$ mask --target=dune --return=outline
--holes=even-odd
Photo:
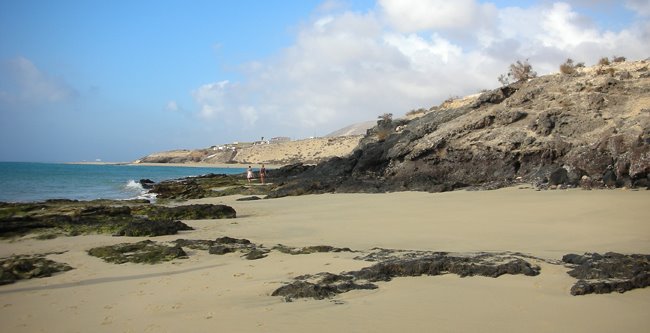
[[[645,331],[649,325],[650,289],[638,289],[619,294],[571,296],[569,290],[576,280],[566,274],[568,267],[551,263],[568,253],[601,252],[650,253],[650,221],[647,217],[648,191],[616,190],[588,191],[577,190],[537,191],[527,188],[507,188],[493,191],[430,193],[410,192],[379,194],[328,194],[253,201],[236,201],[238,196],[193,200],[192,203],[221,203],[230,205],[238,211],[238,219],[183,221],[197,229],[172,236],[155,237],[156,242],[179,239],[213,239],[224,236],[244,238],[269,247],[279,243],[291,246],[328,245],[351,248],[362,252],[377,247],[397,249],[473,252],[517,251],[541,259],[531,259],[542,268],[539,276],[506,275],[496,278],[447,276],[398,278],[378,284],[378,289],[353,291],[325,300],[301,299],[286,303],[283,298],[270,296],[273,291],[297,276],[322,272],[340,273],[369,266],[373,263],[354,259],[359,252],[322,253],[303,255],[291,255],[273,251],[265,259],[245,260],[236,253],[218,256],[199,250],[187,250],[189,258],[153,265],[127,264],[115,265],[87,255],[85,251],[94,246],[136,241],[144,239],[91,235],[41,240],[30,238],[1,242],[0,255],[49,253],[48,258],[69,264],[76,269],[47,278],[34,279],[0,287],[0,317],[4,330],[12,332],[197,332],[214,331],[237,332],[357,332],[432,331],[439,332],[514,331],[541,332],[557,331],[580,332]]]

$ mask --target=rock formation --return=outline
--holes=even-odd
[[[20,255],[7,258],[0,258],[0,285],[8,284],[16,282],[17,280],[48,277],[56,273],[70,270],[73,268],[64,263],[60,263],[44,258],[45,255]]]
[[[88,250],[88,254],[102,259],[107,262],[119,264],[128,262],[139,263],[154,264],[179,258],[187,258],[187,254],[178,246],[168,246],[154,242],[150,240],[145,240],[134,243],[125,243],[108,246],[96,247]]]
[[[610,252],[603,255],[596,253],[587,253],[583,255],[569,254],[565,255],[562,260],[572,268],[567,274],[580,280],[570,290],[572,295],[582,295],[594,293],[599,294],[615,292],[621,293],[638,288],[643,288],[650,285],[650,255],[644,255],[638,254],[626,255]]]
[[[32,203],[0,203],[0,237],[18,236],[33,232],[50,232],[42,238],[50,238],[58,233],[71,236],[90,233],[105,233],[121,236],[156,236],[174,234],[181,230],[191,230],[191,228],[178,220],[186,219],[209,219],[236,218],[236,211],[231,207],[223,205],[191,205],[168,207],[151,204],[147,201],[138,200],[124,201],[103,200],[87,201],[65,200],[49,200],[44,202]]]
[[[462,277],[473,276],[499,277],[504,274],[521,274],[529,276],[539,275],[540,267],[531,264],[521,257],[514,254],[493,254],[487,253],[454,255],[442,252],[422,252],[409,256],[388,259],[358,271],[346,272],[340,274],[324,273],[296,277],[294,281],[275,290],[271,296],[281,296],[290,301],[295,298],[309,298],[320,299],[329,298],[338,294],[357,289],[375,289],[378,287],[372,282],[389,281],[397,277],[433,276],[445,274],[456,274]]]
[[[580,69],[574,74],[557,74],[544,76],[502,87],[466,98],[460,103],[436,107],[414,119],[380,119],[375,127],[369,130],[351,155],[332,158],[313,167],[300,166],[270,171],[269,176],[282,184],[270,196],[276,197],[309,193],[340,192],[377,192],[410,190],[429,191],[443,191],[469,187],[495,188],[526,181],[541,186],[577,186],[585,176],[591,181],[587,187],[648,187],[650,183],[650,74],[648,61],[614,63],[609,71],[592,68]],[[305,170],[297,176],[294,172],[297,167]]]

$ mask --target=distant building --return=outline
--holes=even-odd
[[[288,137],[274,137],[270,139],[270,143],[274,143],[285,142],[291,141],[292,140]]]

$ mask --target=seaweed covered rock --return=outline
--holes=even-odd
[[[59,263],[45,258],[41,256],[35,256],[19,255],[0,259],[0,285],[13,283],[18,280],[47,277],[51,276],[56,273],[67,271],[73,269],[72,267],[64,263]]]
[[[595,253],[587,253],[583,255],[569,254],[563,256],[562,260],[572,268],[568,273],[572,277],[579,279],[570,290],[572,295],[599,294],[615,292],[622,293],[634,289],[650,286],[650,255],[636,254],[627,255],[611,252],[602,255]]]
[[[179,258],[187,258],[187,255],[180,246],[169,246],[157,243],[150,240],[145,240],[135,243],[125,243],[108,246],[97,247],[88,250],[88,254],[102,259],[107,262],[119,264],[128,262],[139,263],[154,264]]]
[[[151,204],[147,201],[139,200],[124,201],[110,200],[79,201],[73,200],[49,200],[44,202],[34,203],[0,203],[0,236],[5,237],[23,235],[32,232],[52,231],[59,234],[75,235],[95,233],[136,236],[153,236],[173,234],[180,230],[190,230],[188,226],[174,221],[181,219],[207,219],[236,218],[236,212],[232,207],[224,205],[194,205],[167,207]]]
[[[316,253],[337,252],[354,252],[349,248],[337,248],[332,246],[324,245],[311,246],[298,248],[293,247],[289,247],[281,244],[278,244],[271,249],[284,253],[293,255],[308,254]]]
[[[186,205],[170,207],[152,205],[139,207],[138,212],[147,215],[150,219],[161,220],[188,220],[211,219],[236,218],[236,212],[232,207],[225,205],[203,204],[193,204],[191,205]]]
[[[269,251],[266,249],[251,242],[247,239],[241,239],[225,236],[212,240],[197,240],[177,239],[174,243],[178,246],[202,250],[207,250],[209,254],[219,255],[223,255],[236,252],[242,253],[244,258],[250,260],[254,260],[264,258]]]
[[[495,278],[505,274],[520,274],[528,276],[538,275],[540,270],[539,266],[533,265],[518,255],[506,253],[488,253],[452,255],[440,252],[423,252],[413,253],[401,258],[392,258],[375,264],[357,271],[345,272],[340,274],[324,273],[296,277],[295,281],[275,290],[272,295],[285,297],[286,301],[295,298],[307,298],[321,299],[329,297],[355,289],[371,289],[378,288],[371,282],[384,281],[390,281],[394,278],[400,277],[428,275],[432,276],[452,273],[464,277],[477,275]]]
[[[160,182],[154,185],[150,192],[156,194],[157,199],[165,199],[180,200],[195,199],[209,197],[217,197],[236,194],[249,195],[265,195],[272,187],[271,185],[263,186],[246,186],[247,182],[243,176],[237,175],[209,174],[204,175]]]
[[[330,273],[320,273],[312,276],[308,275],[296,277],[294,282],[285,285],[275,290],[271,295],[284,297],[285,301],[291,301],[295,298],[311,298],[320,300],[353,290],[370,290],[379,288],[375,284],[369,283],[357,283],[352,276],[332,274]]]
[[[180,221],[166,220],[154,220],[142,219],[140,220],[134,220],[127,223],[116,232],[114,236],[145,237],[152,237],[166,235],[173,235],[178,233],[178,231],[187,230],[192,230],[194,229]]]

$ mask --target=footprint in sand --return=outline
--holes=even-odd
[[[108,325],[112,324],[113,321],[113,317],[111,316],[106,316],[102,322],[101,325]]]

